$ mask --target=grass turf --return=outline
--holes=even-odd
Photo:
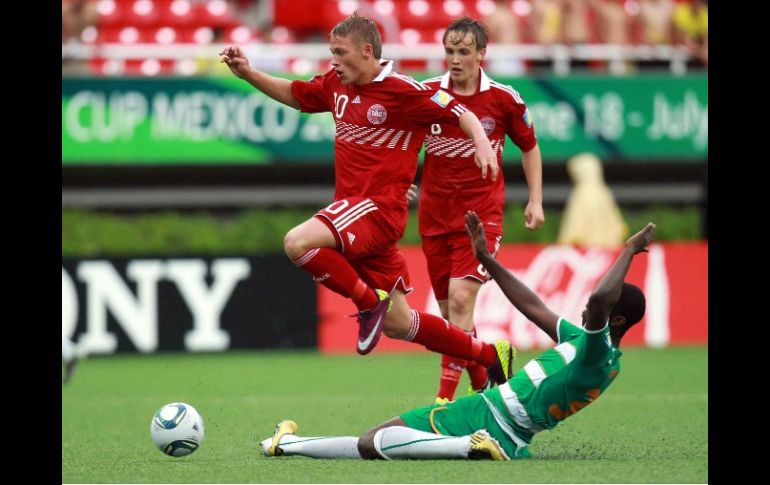
[[[258,352],[250,353],[125,355],[90,358],[80,364],[70,384],[62,387],[62,483],[518,483],[706,483],[708,479],[708,348],[682,347],[659,350],[625,348],[620,376],[599,399],[552,430],[536,435],[530,448],[533,458],[513,462],[316,460],[302,457],[265,458],[259,455],[258,440],[271,435],[276,421],[290,417],[298,422],[300,436],[355,435],[406,410],[432,402],[438,381],[439,357],[429,353],[326,356],[311,352]],[[148,430],[153,413],[165,403],[176,401],[191,403],[205,418],[206,436],[199,450],[187,457],[173,459],[156,450]],[[521,352],[513,368],[519,368],[537,353]],[[462,396],[468,382],[465,376],[457,391]]]

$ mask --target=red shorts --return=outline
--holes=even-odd
[[[437,301],[448,301],[449,283],[450,279],[474,278],[483,284],[490,279],[486,270],[473,255],[470,239],[465,232],[455,232],[437,236],[422,236],[422,247],[426,258],[429,275]],[[501,235],[487,230],[485,234],[487,241],[487,248],[494,257],[499,251]]]
[[[352,197],[339,200],[316,213],[314,217],[325,223],[335,237],[339,250],[365,283],[371,287],[391,291],[397,287],[406,294],[411,291],[406,260],[397,248],[396,244],[400,236],[384,216],[382,211],[370,198]]]

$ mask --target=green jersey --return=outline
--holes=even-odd
[[[483,394],[497,420],[510,436],[518,445],[529,444],[534,434],[545,429],[552,429],[560,422],[591,403],[609,386],[620,370],[619,358],[622,354],[618,348],[611,345],[608,326],[593,332],[574,325],[561,317],[557,323],[558,344],[529,362],[515,373],[506,383]]]

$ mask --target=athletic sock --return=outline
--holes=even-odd
[[[329,248],[316,248],[308,251],[299,258],[292,261],[295,265],[310,273],[315,281],[320,283],[331,290],[353,301],[359,310],[372,309],[381,301],[375,291],[363,282],[347,260],[336,250]]]
[[[472,389],[477,390],[482,389],[486,385],[488,380],[486,368],[475,362],[468,362],[466,368],[468,372]],[[477,337],[475,326],[472,331],[468,332],[474,337]]]
[[[422,345],[432,351],[458,358],[475,361],[487,368],[491,366],[497,361],[497,352],[494,345],[484,342],[472,336],[440,317],[411,309],[411,328],[405,339]]]
[[[350,436],[334,437],[304,437],[288,434],[282,437],[279,443],[279,447],[283,455],[287,456],[296,455],[314,458],[361,458],[358,448],[358,444],[359,438]]]
[[[438,435],[400,426],[393,426],[378,430],[374,437],[374,446],[377,452],[384,458],[388,460],[397,459],[430,459],[453,458],[467,458],[470,447],[470,436],[455,437]]]
[[[462,372],[467,365],[467,360],[456,358],[446,355],[442,355],[441,364],[441,372],[439,388],[437,393],[437,397],[442,399],[453,400]],[[486,369],[483,369],[485,374],[486,376]]]

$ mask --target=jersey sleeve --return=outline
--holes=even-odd
[[[452,95],[441,89],[435,91],[423,84],[426,89],[405,89],[403,96],[403,106],[405,111],[411,122],[421,125],[444,124],[459,125],[459,117],[468,110],[465,106],[457,101]]]
[[[560,317],[557,323],[557,330],[558,342],[559,344],[564,342],[575,338],[579,336],[583,333],[582,329],[577,327],[562,317]]]
[[[534,148],[537,142],[535,133],[534,124],[530,113],[519,93],[509,86],[504,86],[499,95],[501,101],[505,107],[506,119],[506,133],[509,137],[519,148],[523,152],[527,152]]]
[[[585,329],[585,341],[577,356],[582,365],[589,367],[600,365],[605,361],[610,358],[611,346],[608,333],[608,321],[602,329],[591,331]]]
[[[331,111],[325,88],[326,79],[328,76],[328,72],[327,75],[317,75],[310,81],[294,80],[291,85],[292,95],[299,101],[301,112],[314,113]]]

